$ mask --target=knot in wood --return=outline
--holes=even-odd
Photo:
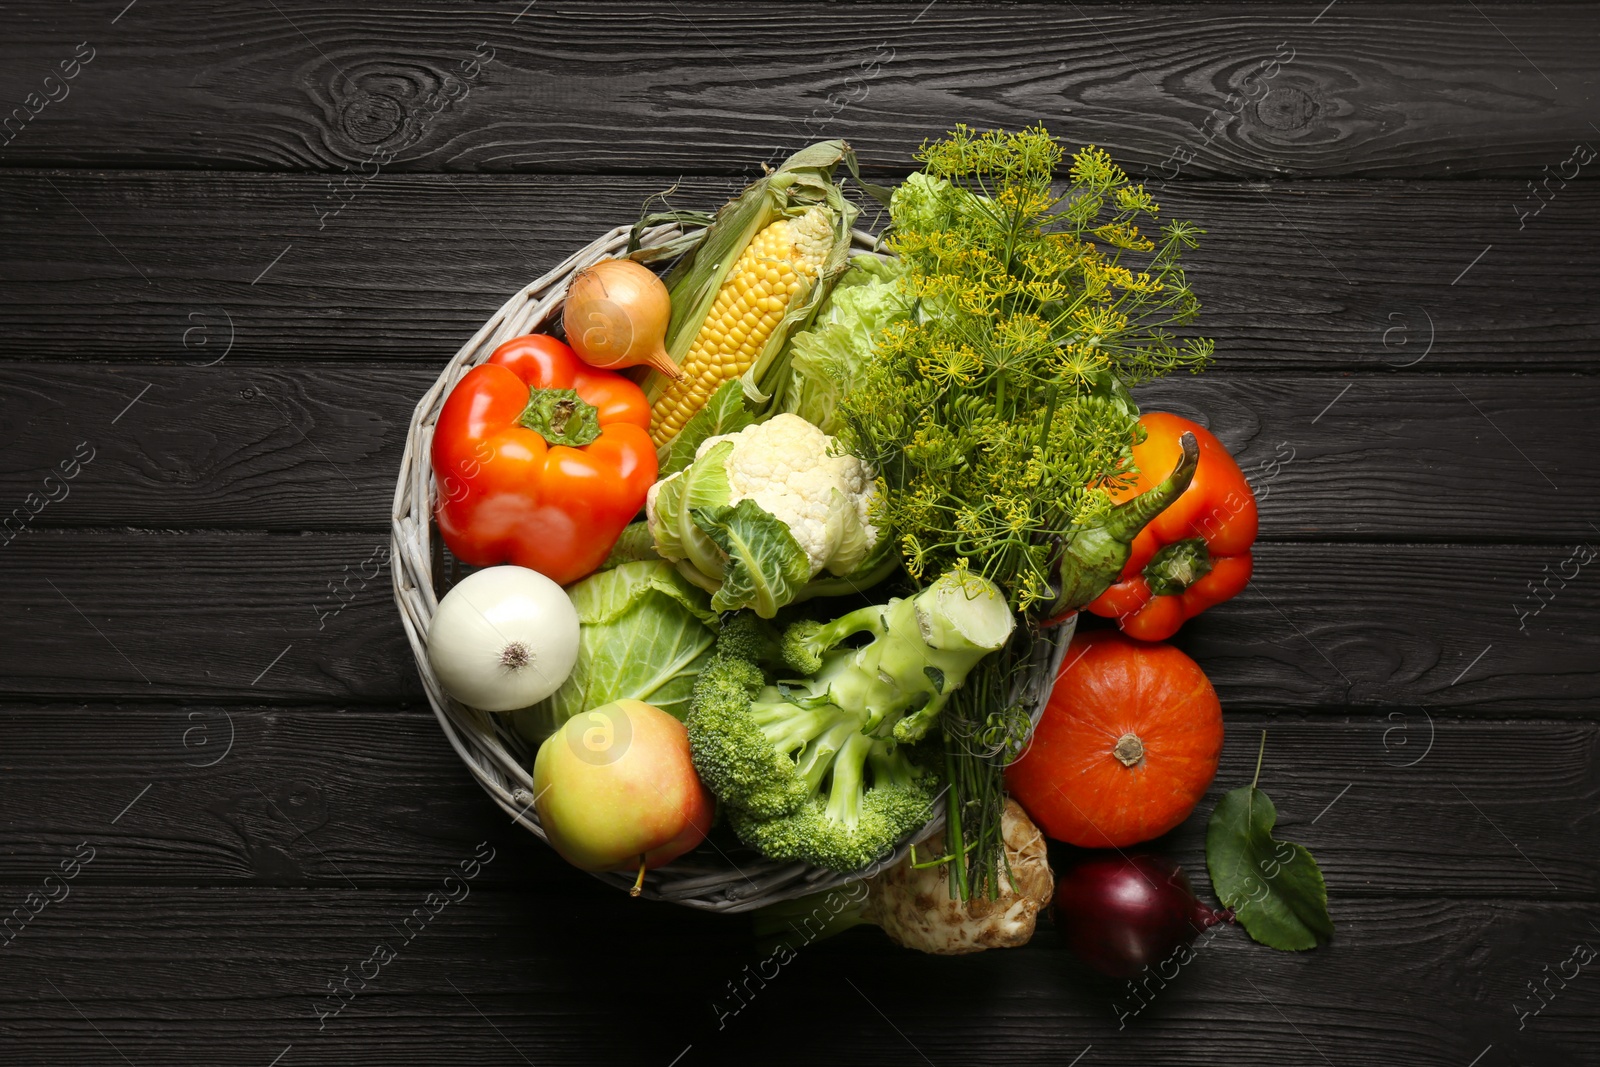
[[[346,136],[357,143],[370,144],[381,142],[393,136],[402,126],[405,110],[399,101],[388,95],[363,92],[348,101],[341,110],[340,124]]]
[[[1263,124],[1273,129],[1286,131],[1299,129],[1308,126],[1317,113],[1318,107],[1313,98],[1303,90],[1290,86],[1277,86],[1269,90],[1255,105],[1257,119]]]

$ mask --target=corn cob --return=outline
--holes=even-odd
[[[833,213],[826,205],[816,203],[798,218],[779,218],[756,233],[730,271],[682,363],[684,378],[668,386],[652,405],[650,433],[658,447],[673,438],[721,384],[744,374],[760,355],[792,302],[801,297],[818,277],[833,245]]]

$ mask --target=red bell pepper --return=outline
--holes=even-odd
[[[649,405],[641,388],[621,375],[587,366],[567,345],[552,337],[534,334],[506,341],[483,364],[470,370],[450,392],[438,419],[432,444],[432,466],[440,491],[435,517],[446,545],[463,562],[474,565],[510,563],[534,569],[565,586],[595,571],[606,558],[619,535],[640,510],[657,473],[656,450],[649,437]]]
[[[1190,618],[1242,591],[1253,571],[1251,548],[1259,528],[1255,496],[1239,465],[1212,433],[1195,423],[1170,413],[1145,413],[1139,420],[1147,438],[1132,449],[1140,472],[1137,483],[1112,494],[1120,502],[1152,486],[1161,473],[1171,469],[1180,454],[1179,439],[1184,432],[1194,433],[1201,454],[1191,485],[1140,532],[1119,580],[1086,607],[1095,614],[1116,618],[1123,631],[1135,638],[1159,642],[1171,636]]]

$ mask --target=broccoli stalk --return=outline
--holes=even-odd
[[[687,721],[693,759],[701,778],[723,804],[731,825],[744,841],[772,858],[800,860],[835,870],[856,870],[873,862],[928,818],[936,787],[935,775],[918,766],[905,747],[925,735],[947,700],[981,658],[1006,643],[1015,622],[1002,594],[993,584],[962,572],[951,572],[915,596],[854,611],[830,623],[796,623],[785,634],[780,648],[785,664],[810,678],[767,686],[760,664],[771,659],[772,645],[756,620],[738,617],[724,626],[715,655],[699,676]],[[872,641],[858,649],[839,649],[839,644],[860,633],[872,633]]]
[[[867,710],[866,732],[878,735],[888,728],[895,740],[909,743],[921,739],[936,720],[945,704],[979,660],[1007,642],[1015,622],[1004,599],[987,580],[951,572],[914,597],[859,609],[829,623],[802,622],[792,625],[784,636],[782,651],[787,665],[814,678],[805,684],[812,697]],[[873,642],[857,650],[832,651],[849,638],[864,631],[874,634]]]

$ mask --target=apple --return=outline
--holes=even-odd
[[[633,894],[639,894],[645,870],[666,864],[701,843],[711,826],[715,800],[695,774],[685,725],[662,710],[638,700],[621,699],[573,717],[543,742],[534,761],[533,778],[536,811],[550,844],[566,860],[582,870],[640,870]]]

